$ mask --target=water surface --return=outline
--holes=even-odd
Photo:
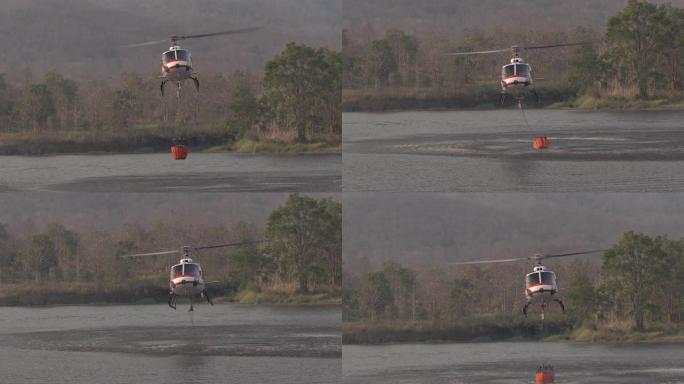
[[[194,313],[186,312],[187,307],[180,304],[176,312],[163,305],[117,306],[71,306],[36,308],[2,307],[0,311],[0,375],[6,383],[53,383],[58,382],[81,383],[153,383],[184,382],[209,383],[225,382],[246,383],[341,383],[341,360],[340,311],[338,307],[248,306],[221,304],[216,306],[198,305]]]
[[[363,346],[345,345],[343,349],[344,383],[349,384],[378,383],[409,384],[469,384],[473,383],[510,384],[533,383],[536,366],[549,363],[555,367],[556,384],[618,383],[623,384],[667,384],[684,383],[684,347],[680,344],[646,344],[612,345],[583,344],[563,342],[503,342],[499,343],[432,344],[404,344],[385,346]]]
[[[255,191],[276,192],[326,192],[339,191],[341,186],[341,155],[287,155],[279,156],[220,153],[192,153],[183,161],[174,161],[169,154],[68,155],[30,157],[24,156],[0,156],[0,190],[39,190],[81,192],[172,192],[176,191],[239,192]]]
[[[343,190],[348,191],[370,190],[389,191],[684,191],[684,111],[602,112],[534,109],[526,111],[528,126],[517,109],[484,111],[369,113],[345,113],[343,117]],[[545,135],[551,140],[551,148],[542,152],[531,148],[534,137]]]

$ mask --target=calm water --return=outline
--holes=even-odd
[[[370,113],[345,113],[343,135],[343,190],[348,191],[371,190],[394,191],[684,191],[684,111],[597,112],[554,110],[527,110],[526,115],[530,125],[526,125],[519,111],[512,109],[485,111]],[[532,139],[545,134],[551,141],[551,148],[542,152],[531,149]]]
[[[371,383],[416,384],[463,384],[474,383],[511,384],[533,383],[536,366],[543,364],[552,364],[555,368],[557,384],[581,383],[662,384],[684,383],[684,346],[670,344],[614,346],[567,343],[537,342],[510,342],[506,343],[441,344],[408,344],[385,346],[343,346],[344,383],[350,384]]]
[[[0,156],[0,190],[35,190],[105,192],[228,191],[328,192],[341,190],[341,155],[300,155],[284,156],[190,153],[186,161],[173,161],[170,154],[75,155],[35,157],[13,156]]]
[[[176,312],[163,305],[119,306],[71,306],[44,308],[0,308],[0,383],[161,383],[178,382],[213,383],[341,383],[341,365],[340,308],[331,307],[247,306],[222,304],[213,306],[199,305],[194,313],[188,313],[182,305]]]

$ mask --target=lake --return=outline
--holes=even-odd
[[[612,112],[532,109],[526,112],[529,127],[517,109],[502,110],[437,112],[431,111],[384,113],[344,113],[343,118],[343,191],[350,191],[602,191],[684,191],[684,130],[682,126],[684,111],[656,111]],[[531,145],[534,138],[543,135],[551,140],[551,148],[542,151],[534,150]]]
[[[285,155],[279,156],[220,153],[190,153],[186,160],[176,161],[168,154],[149,154],[83,155],[34,156],[0,156],[0,191],[23,190],[38,190],[78,192],[272,192],[332,192],[341,190],[341,155]]]
[[[198,305],[192,314],[182,304],[176,312],[164,305],[84,306],[67,306],[32,308],[0,307],[0,376],[5,383],[159,383],[180,382],[207,383],[341,383],[341,364],[340,309],[336,306],[282,306],[218,304],[214,306]]]
[[[546,363],[555,366],[556,384],[618,383],[623,384],[666,384],[684,383],[684,349],[681,344],[650,344],[606,345],[563,342],[498,342],[494,343],[404,344],[381,346],[365,346],[347,345],[343,346],[344,384],[380,383],[405,384],[468,384],[472,383],[511,384],[534,383],[535,368]]]

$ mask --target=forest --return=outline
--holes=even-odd
[[[197,149],[231,150],[243,152],[315,151],[319,150],[336,151],[340,141],[341,129],[341,55],[329,48],[316,48],[290,42],[284,50],[266,63],[262,74],[240,71],[225,73],[218,72],[201,75],[201,90],[197,93],[189,83],[182,89],[180,99],[170,92],[164,97],[160,96],[159,81],[156,77],[143,77],[135,73],[123,73],[117,81],[71,79],[55,71],[48,72],[37,79],[18,80],[7,74],[0,75],[0,154],[36,154],[57,153],[167,151],[174,138],[182,138]]]
[[[614,14],[599,28],[589,26],[545,28],[543,34],[533,29],[501,25],[488,29],[470,28],[457,36],[446,36],[435,33],[415,35],[396,27],[388,28],[382,36],[369,40],[345,30],[343,36],[343,108],[348,111],[414,108],[458,108],[491,107],[497,102],[499,68],[509,60],[509,55],[448,56],[449,52],[498,49],[516,45],[527,46],[583,42],[587,45],[523,52],[522,57],[532,65],[543,105],[549,105],[597,108],[661,107],[681,103],[684,86],[681,77],[684,65],[684,9],[668,3],[657,5],[643,0],[629,0],[624,8]]]
[[[681,335],[684,330],[684,239],[671,239],[666,236],[653,236],[627,231],[618,241],[603,252],[600,261],[585,258],[545,263],[557,274],[566,312],[562,313],[556,303],[551,303],[544,322],[540,323],[538,307],[531,309],[528,318],[523,317],[524,293],[524,277],[531,267],[525,263],[509,263],[480,266],[473,265],[432,268],[407,268],[396,262],[386,261],[379,269],[365,273],[345,271],[343,295],[343,332],[345,343],[372,343],[402,341],[448,340],[467,341],[479,338],[500,339],[555,337],[586,341],[611,341],[634,340]]]
[[[130,259],[121,256],[141,252],[176,249],[184,245],[195,246],[233,242],[262,241],[258,243],[203,252],[192,256],[201,263],[208,279],[221,282],[210,287],[214,295],[241,303],[339,302],[341,281],[341,204],[331,198],[316,198],[292,193],[286,202],[271,211],[265,225],[242,221],[232,225],[205,225],[197,223],[158,221],[148,225],[129,225],[113,230],[76,230],[58,221],[47,222],[35,233],[13,234],[9,224],[0,224],[0,262],[3,266],[3,280],[0,286],[0,304],[12,305],[118,302],[164,302],[168,293],[168,275],[170,266],[178,262],[177,256]],[[193,238],[193,244],[178,244],[180,238]]]

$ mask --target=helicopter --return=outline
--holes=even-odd
[[[179,296],[189,297],[190,305],[189,311],[194,311],[193,301],[194,297],[198,295],[206,300],[213,307],[213,303],[206,289],[206,285],[219,283],[216,281],[205,281],[204,274],[200,264],[191,258],[191,251],[195,252],[202,250],[237,246],[260,243],[260,241],[248,241],[242,242],[200,246],[196,247],[184,246],[177,250],[172,250],[126,255],[120,256],[126,258],[134,258],[155,256],[177,254],[182,254],[181,258],[178,263],[170,267],[168,306],[176,311],[176,301]]]
[[[513,57],[510,59],[510,63],[502,66],[500,80],[501,87],[500,98],[500,104],[503,105],[507,94],[510,94],[518,100],[520,106],[523,98],[529,94],[533,95],[538,102],[539,97],[534,87],[534,79],[532,73],[532,68],[530,64],[525,62],[519,54],[523,51],[536,50],[560,47],[575,46],[590,44],[587,42],[579,42],[577,43],[572,43],[532,46],[522,46],[514,45],[508,48],[490,50],[446,53],[449,56],[462,56],[486,54],[493,54],[511,51]]]
[[[540,303],[541,307],[541,319],[544,320],[544,311],[548,303],[552,301],[557,302],[564,313],[565,306],[560,295],[557,277],[555,273],[542,264],[542,260],[552,258],[575,256],[599,253],[605,250],[591,250],[585,251],[554,254],[535,254],[531,256],[518,258],[487,260],[480,260],[448,263],[452,265],[464,265],[513,262],[527,260],[531,260],[535,262],[532,272],[526,274],[525,279],[525,288],[524,293],[527,301],[521,310],[526,318],[529,306],[536,302]]]
[[[124,47],[140,47],[160,44],[170,41],[170,46],[168,50],[162,53],[161,71],[160,80],[161,78],[160,89],[161,95],[164,96],[164,88],[167,81],[176,82],[177,90],[176,95],[179,99],[182,83],[186,80],[191,79],[194,83],[197,92],[199,92],[200,83],[197,74],[193,69],[192,58],[189,50],[179,46],[178,41],[189,39],[201,38],[224,35],[230,35],[248,33],[261,28],[259,27],[252,27],[218,32],[190,35],[175,35],[171,36],[167,39],[157,40],[127,45]]]

